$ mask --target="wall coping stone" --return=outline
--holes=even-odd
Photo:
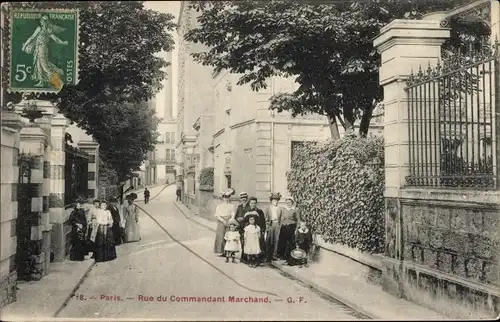
[[[321,236],[316,234],[315,237],[315,244],[320,247],[329,251],[334,252],[341,255],[351,259],[364,265],[369,266],[378,270],[381,271],[383,270],[383,266],[382,257],[377,254],[371,254],[367,252],[363,252],[353,248],[344,245],[338,244],[334,244],[325,242]]]
[[[414,269],[418,272],[422,272],[453,283],[459,284],[468,288],[478,290],[488,294],[494,295],[500,298],[500,292],[497,288],[476,282],[468,280],[458,276],[432,269],[416,263],[409,261],[403,260],[402,262],[404,267]]]
[[[462,203],[493,204],[500,205],[500,191],[474,190],[464,190],[442,189],[416,188],[404,188],[399,191],[399,197],[403,199],[431,200],[444,201],[448,202],[453,201]]]

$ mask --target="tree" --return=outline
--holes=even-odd
[[[201,13],[198,18],[199,26],[187,32],[185,40],[202,43],[210,48],[207,52],[192,53],[193,58],[204,65],[213,66],[216,71],[225,70],[242,75],[237,85],[250,84],[254,91],[266,87],[266,81],[273,76],[294,77],[299,86],[294,93],[278,93],[271,98],[270,108],[279,112],[286,110],[291,112],[292,116],[314,113],[328,116],[332,138],[339,139],[338,120],[346,131],[353,130],[355,120],[360,119],[360,136],[366,136],[374,108],[382,98],[382,89],[379,85],[378,70],[380,63],[380,56],[373,46],[373,40],[384,25],[396,18],[419,19],[424,13],[449,9],[468,0],[428,0],[420,8],[417,1],[396,0],[335,1],[331,3],[288,1],[194,1],[190,7]]]
[[[144,8],[142,1],[123,2],[119,1],[104,1],[76,2],[64,1],[62,2],[12,2],[1,8],[8,19],[10,8],[75,8],[80,10],[79,83],[75,86],[66,86],[56,95],[32,95],[28,96],[52,101],[67,118],[83,129],[99,143],[101,152],[108,163],[114,166],[119,178],[124,181],[140,165],[156,140],[156,120],[145,102],[152,98],[161,88],[166,73],[161,70],[169,64],[154,54],[162,51],[171,51],[175,42],[169,32],[175,28],[174,15],[161,13]],[[6,101],[18,102],[22,96],[18,94],[6,94]],[[8,70],[4,67],[2,89],[7,88]],[[8,43],[8,27],[4,31],[3,43]],[[4,57],[8,58],[8,46],[4,46]],[[9,22],[7,18],[3,27],[7,27]]]
[[[95,110],[95,117],[91,118],[89,127],[95,127],[94,131],[94,137],[100,145],[99,149],[103,162],[115,171],[116,175],[117,184],[128,179],[133,172],[138,170],[149,151],[153,150],[159,134],[156,129],[160,120],[155,115],[155,110],[144,103],[121,103],[115,102],[110,105],[100,109]],[[99,123],[99,127],[94,126]]]

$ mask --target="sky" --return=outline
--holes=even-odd
[[[181,1],[145,1],[144,6],[149,9],[150,9],[164,13],[169,13],[174,15],[176,24],[179,16]],[[174,117],[177,115],[177,77],[178,65],[177,61],[178,57],[177,38],[177,34],[175,30],[172,33],[172,34],[176,43],[175,48],[172,53],[172,75],[167,75],[172,81],[173,90],[172,88],[173,113]],[[163,111],[165,102],[166,100],[165,91],[164,89],[157,94],[156,99],[157,111],[161,111]],[[165,58],[165,51],[158,54]],[[164,112],[161,112],[161,117]],[[164,86],[167,84],[164,82]]]

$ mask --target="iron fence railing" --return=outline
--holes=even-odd
[[[493,48],[473,58],[458,56],[434,68],[429,67],[426,71],[419,70],[416,75],[412,74],[407,82],[408,114],[409,174],[406,180],[408,186],[472,188],[496,188],[497,144],[496,136],[499,118],[495,117],[499,107],[499,65],[498,42]]]

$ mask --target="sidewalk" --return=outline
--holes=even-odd
[[[27,282],[23,281],[18,281],[17,300],[1,309],[0,320],[5,321],[25,321],[35,319],[46,319],[55,317],[59,312],[68,302],[94,264],[94,260],[88,259],[82,262],[74,262],[69,260],[62,262],[51,263],[49,267],[49,274],[45,276],[40,280]]]
[[[290,276],[310,286],[320,292],[339,301],[357,311],[373,319],[390,320],[448,320],[449,318],[438,313],[407,300],[395,297],[383,291],[380,286],[373,285],[363,280],[356,279],[344,274],[335,274],[336,271],[330,267],[323,269],[320,264],[314,263],[307,268],[303,268],[284,266],[277,262],[273,262],[273,266]],[[175,203],[185,216],[197,222],[201,225],[215,232],[216,222],[208,220],[202,217],[194,215],[185,205],[178,202]]]

